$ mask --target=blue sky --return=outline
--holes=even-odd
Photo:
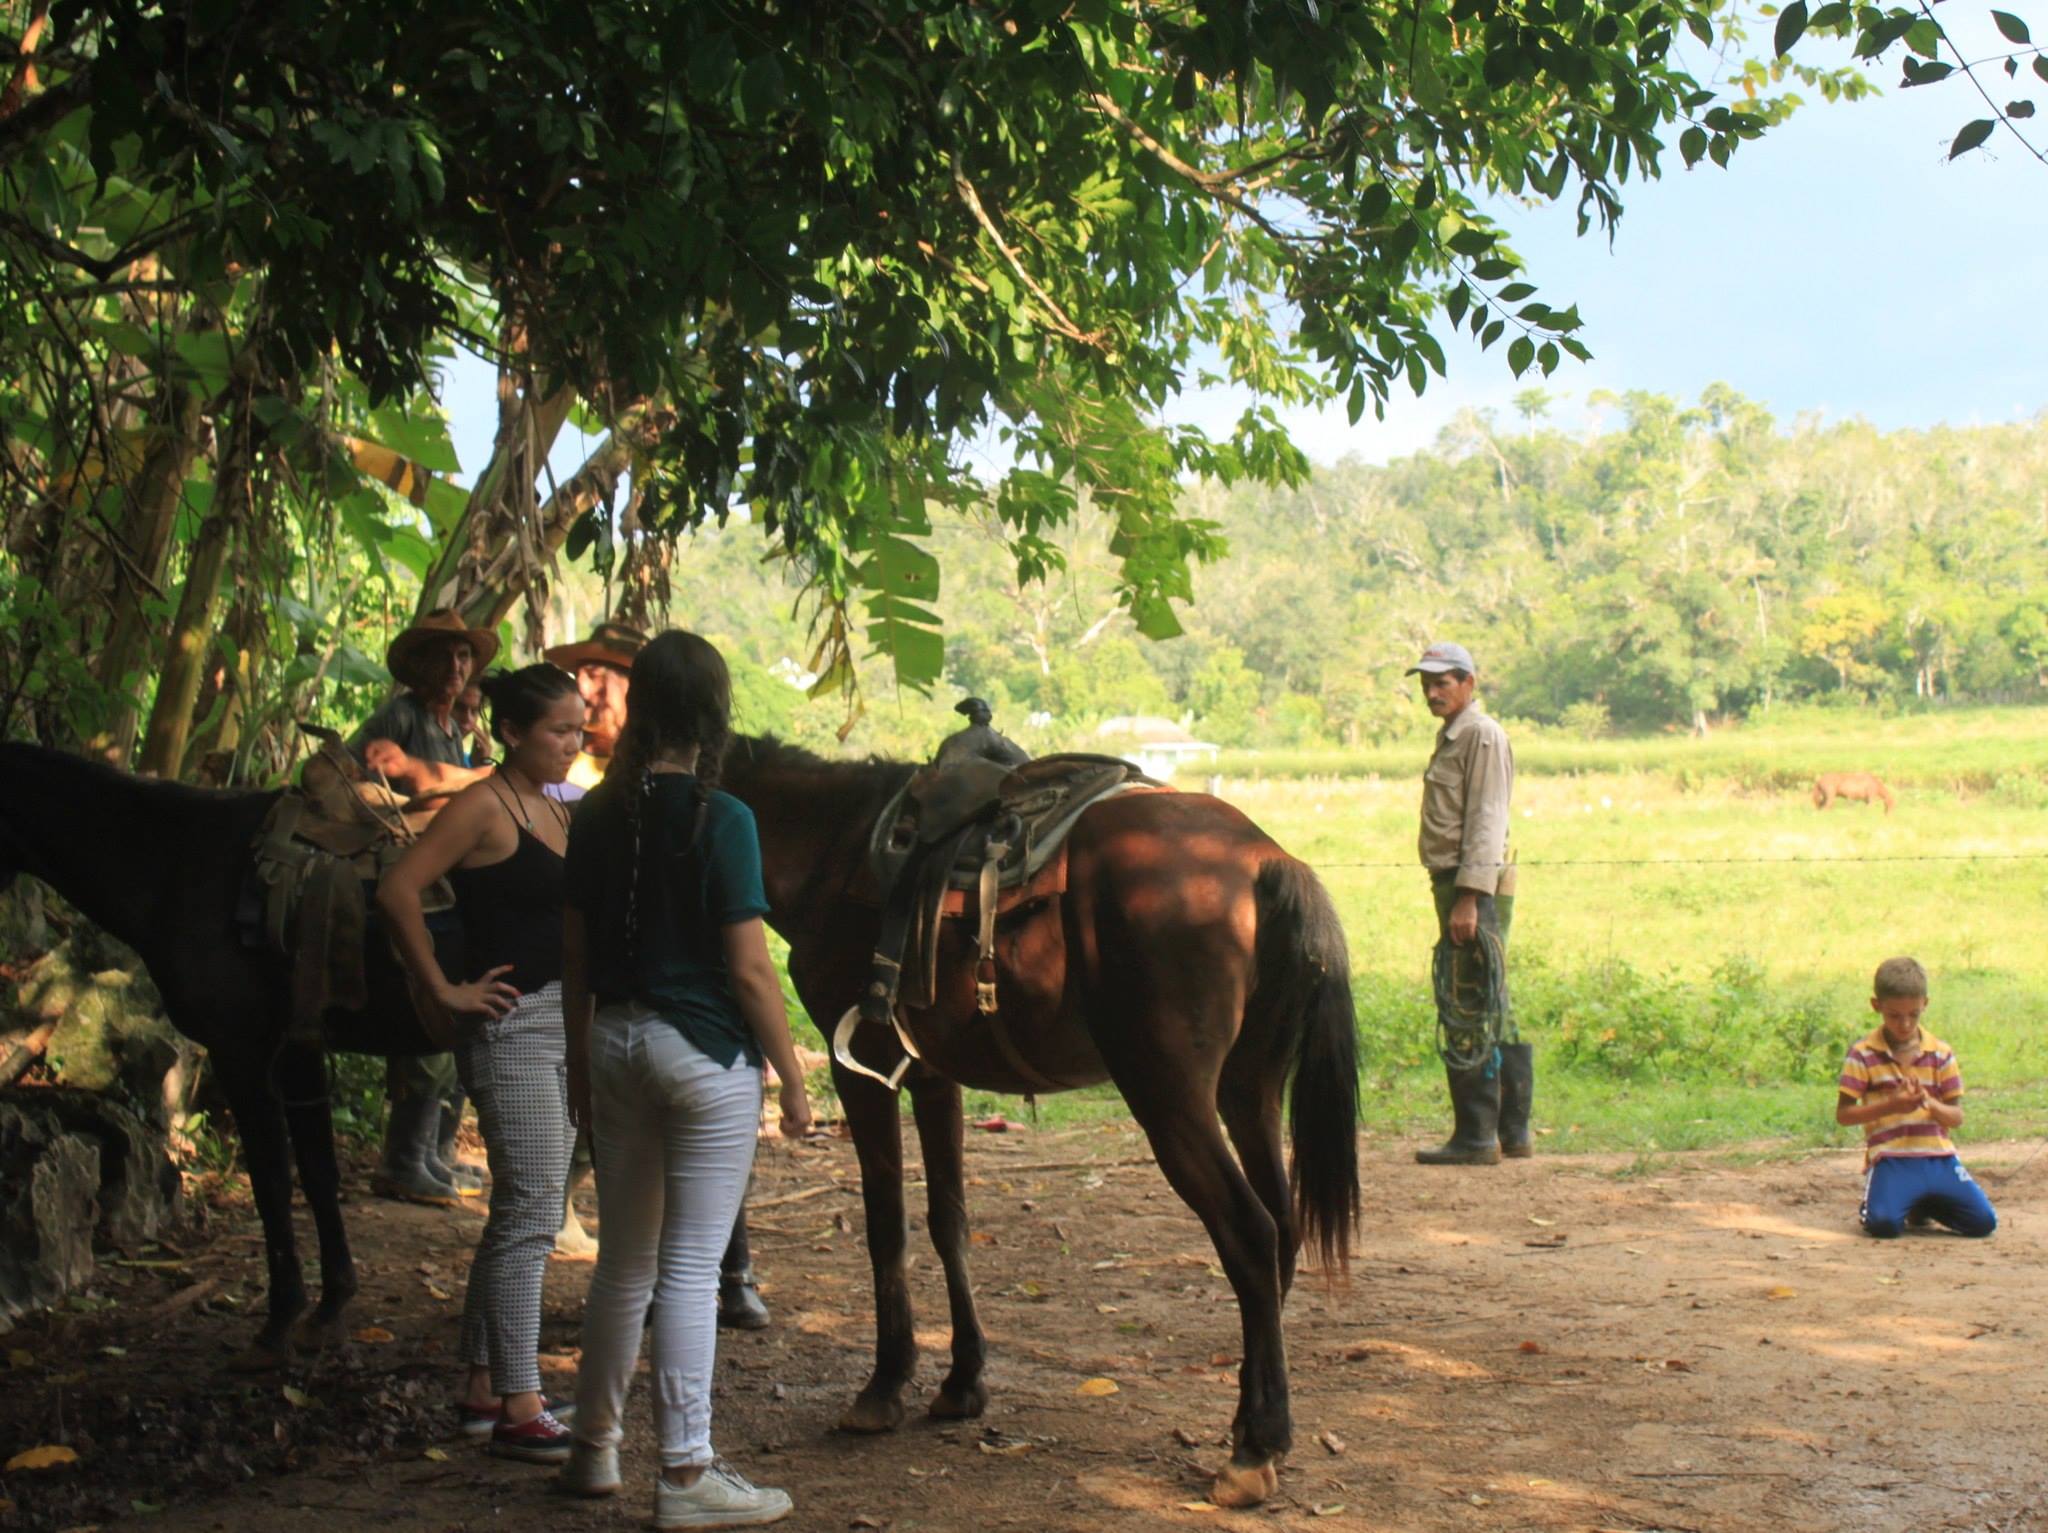
[[[1596,423],[1588,394],[1641,388],[1690,399],[1709,383],[1724,380],[1788,420],[1803,412],[1865,417],[1883,428],[1981,424],[2029,418],[2048,405],[2042,360],[2039,275],[2048,252],[2048,169],[2002,133],[1958,162],[1945,159],[1954,132],[1983,106],[1963,78],[1903,92],[1890,65],[1884,96],[1851,105],[1811,101],[1787,123],[1736,153],[1731,169],[1671,167],[1662,181],[1630,183],[1617,239],[1576,238],[1570,206],[1509,211],[1512,240],[1547,302],[1579,305],[1593,363],[1565,363],[1545,386],[1557,400],[1552,418],[1568,427]],[[1352,455],[1376,463],[1425,447],[1461,408],[1494,409],[1513,422],[1512,397],[1529,383],[1509,375],[1503,354],[1456,341],[1446,347],[1450,374],[1419,399],[1397,391],[1383,420],[1349,425],[1342,410],[1286,416],[1298,443],[1321,463]],[[489,369],[467,357],[448,374],[446,400],[465,469],[486,460],[496,412]],[[1216,389],[1181,398],[1170,415],[1221,429],[1243,408],[1243,396]],[[1945,6],[1944,19],[1974,58],[1999,50],[1984,12]],[[569,429],[553,458],[556,475],[570,473],[595,444]],[[2024,15],[2041,7],[2011,0],[2007,8]]]

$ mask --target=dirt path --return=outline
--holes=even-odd
[[[1304,1279],[1287,1311],[1298,1440],[1275,1506],[1242,1515],[1200,1506],[1234,1403],[1237,1327],[1232,1301],[1201,1232],[1125,1129],[972,1136],[977,1280],[993,1353],[991,1414],[977,1426],[912,1425],[885,1440],[846,1439],[827,1430],[867,1368],[870,1318],[851,1146],[765,1150],[756,1189],[756,1256],[779,1324],[721,1345],[719,1445],[750,1475],[793,1490],[796,1529],[1420,1529],[1841,1530],[2047,1528],[2048,1339],[2040,1278],[2048,1228],[2048,1155],[2001,1185],[2034,1146],[2003,1144],[1975,1155],[2005,1224],[1988,1244],[1926,1233],[1881,1246],[1853,1233],[1858,1158],[1838,1153],[1748,1167],[1680,1156],[1643,1174],[1622,1157],[1549,1158],[1487,1171],[1423,1170],[1391,1141],[1365,1144],[1371,1230],[1347,1292]],[[376,1203],[357,1189],[348,1209],[366,1282],[353,1322],[371,1338],[285,1377],[232,1379],[219,1366],[248,1333],[261,1267],[246,1211],[219,1215],[212,1240],[163,1266],[115,1268],[107,1307],[25,1327],[0,1345],[30,1354],[0,1404],[0,1456],[65,1431],[82,1452],[78,1470],[6,1476],[0,1527],[137,1526],[172,1533],[639,1526],[653,1469],[643,1395],[635,1392],[625,1497],[593,1506],[549,1497],[548,1475],[436,1439],[465,1251],[477,1218]],[[554,1265],[548,1288],[547,1360],[567,1391],[585,1267]],[[929,1387],[945,1349],[943,1292],[927,1248],[913,1273]],[[1113,1396],[1075,1393],[1098,1376],[1118,1383]]]

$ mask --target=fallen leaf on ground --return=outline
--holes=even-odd
[[[1227,1367],[1236,1365],[1240,1360],[1235,1354],[1223,1353],[1219,1352],[1211,1355],[1210,1363],[1211,1367]]]
[[[973,1230],[970,1234],[970,1243],[976,1245],[992,1246],[997,1244],[996,1237],[988,1231],[980,1230]]]
[[[396,1340],[394,1333],[385,1328],[373,1325],[361,1328],[354,1333],[354,1339],[359,1342],[373,1344],[386,1344]]]
[[[1554,1226],[1557,1221],[1532,1215],[1528,1216],[1528,1222],[1533,1225],[1546,1228]]]
[[[1221,1510],[1215,1503],[1207,1501],[1189,1501],[1178,1504],[1180,1510],[1196,1513],[1213,1513]]]
[[[133,1513],[137,1515],[150,1515],[164,1511],[164,1505],[140,1499],[131,1499],[130,1506]]]
[[[1097,1313],[1104,1315],[1114,1315],[1120,1312],[1118,1306],[1109,1304],[1097,1304],[1096,1309]]]
[[[1485,1507],[1491,1504],[1489,1499],[1475,1492],[1469,1494],[1464,1498],[1467,1503],[1475,1507]]]
[[[1541,1354],[1546,1350],[1542,1344],[1533,1340],[1525,1340],[1519,1343],[1518,1350],[1526,1354]]]
[[[106,1345],[99,1349],[102,1355],[113,1358],[123,1358],[127,1356],[127,1349],[121,1346],[113,1345]]]
[[[283,1386],[281,1392],[284,1398],[295,1407],[304,1408],[312,1404],[312,1398],[303,1390],[296,1386],[287,1384]]]
[[[436,1462],[446,1462],[450,1458],[446,1450],[439,1447],[429,1447],[424,1449],[422,1455],[425,1459]]]
[[[1627,1254],[1640,1255],[1646,1254],[1643,1248],[1628,1246],[1622,1248]]]
[[[985,1440],[977,1442],[976,1446],[981,1453],[996,1456],[1012,1456],[1028,1453],[1033,1445],[1027,1442],[992,1443]]]
[[[1788,1286],[1779,1285],[1769,1290],[1767,1298],[1774,1301],[1788,1300],[1796,1296],[1796,1290]]]
[[[426,1286],[428,1292],[434,1300],[445,1302],[451,1299],[450,1293],[428,1282]]]
[[[1665,1370],[1673,1372],[1693,1372],[1692,1365],[1681,1359],[1666,1359],[1663,1365]]]
[[[1330,1503],[1328,1504],[1315,1505],[1310,1508],[1312,1516],[1322,1517],[1333,1516],[1343,1513],[1346,1509],[1345,1503]]]
[[[861,1513],[850,1518],[848,1525],[850,1529],[879,1530],[887,1526],[886,1520],[871,1514]]]
[[[1896,1285],[1901,1282],[1901,1278],[1890,1276],[1880,1275],[1875,1279],[1879,1284],[1888,1285]]]
[[[1106,1377],[1094,1377],[1085,1381],[1077,1387],[1075,1394],[1090,1397],[1106,1397],[1120,1392],[1120,1387],[1114,1380]]]
[[[4,1467],[6,1472],[37,1470],[66,1466],[78,1462],[78,1453],[67,1445],[47,1444],[30,1448],[17,1453],[8,1459]]]
[[[1332,1431],[1326,1430],[1318,1435],[1317,1441],[1332,1455],[1342,1455],[1346,1450],[1348,1446],[1344,1440]]]
[[[1528,1486],[1532,1488],[1538,1488],[1547,1487],[1555,1483],[1547,1478],[1535,1478],[1527,1481]]]
[[[1184,1448],[1192,1449],[1199,1446],[1199,1439],[1185,1428],[1176,1426],[1172,1429],[1171,1434],[1176,1442]]]

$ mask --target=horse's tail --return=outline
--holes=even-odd
[[[1296,1227],[1304,1245],[1315,1248],[1325,1272],[1348,1268],[1352,1233],[1359,1216],[1360,1190],[1356,1142],[1359,1107],[1357,1044],[1346,940],[1333,902],[1309,866],[1285,855],[1263,863],[1255,880],[1257,985],[1248,1009],[1262,1017],[1276,1046],[1288,1060],[1291,1079],[1292,1194]]]

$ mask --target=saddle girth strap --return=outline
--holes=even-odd
[[[978,1012],[985,1016],[994,1016],[998,1007],[994,939],[1001,869],[1011,850],[1010,842],[993,840],[988,843],[978,882],[978,957],[976,973],[976,1002]]]

